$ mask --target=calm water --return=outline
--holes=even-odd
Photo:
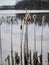
[[[2,58],[4,64],[8,65],[7,64],[7,62],[5,62],[5,57],[6,59],[7,55],[10,55],[11,51],[11,43],[9,42],[11,42],[10,38],[11,40],[10,33],[11,29],[11,25],[10,24],[6,24],[2,23],[1,28],[1,35],[2,49],[2,56],[3,60]],[[12,35],[13,41],[12,39],[13,45],[13,51],[15,52],[19,52],[19,56],[20,54],[20,41],[21,37],[20,33],[21,33],[20,29],[20,21],[22,21],[18,19],[17,21],[19,22],[18,24],[13,24],[13,37]],[[49,28],[47,24],[44,26],[43,35],[43,61],[44,63],[46,65],[46,62],[44,62],[45,61],[47,61],[47,54],[49,51]],[[34,49],[34,22],[33,24],[29,24],[28,27],[28,38],[29,50],[31,49],[33,54]],[[41,34],[42,26],[39,26],[37,23],[36,28],[36,48],[38,52],[38,57],[40,55],[41,47]],[[23,46],[24,44],[24,38],[25,30],[25,26],[24,26],[23,39]],[[6,17],[4,16],[8,16],[4,14],[5,15],[1,14],[0,17],[2,16]],[[9,15],[13,15],[13,16],[16,14],[7,14]]]

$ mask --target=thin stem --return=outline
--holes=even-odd
[[[12,39],[12,22],[11,24],[11,49],[13,52],[13,48]]]
[[[28,27],[28,23],[26,23],[25,35],[24,46],[24,50],[26,51],[24,51],[26,55],[25,54],[26,59],[24,60],[27,60],[27,63],[26,64],[28,65]]]
[[[27,41],[27,56],[28,54],[28,23],[26,23],[26,35],[27,39],[26,37]]]
[[[42,23],[42,27],[41,38],[41,65],[43,65],[42,61],[43,59],[43,53],[42,55],[43,52],[43,48],[42,50],[43,46],[42,48],[43,42],[43,25]]]
[[[36,52],[36,31],[35,22],[34,25],[34,52]]]
[[[11,55],[12,61],[12,65],[14,65],[13,53],[13,49],[12,38],[12,22],[11,25]]]
[[[21,37],[21,45],[20,46],[21,50],[20,54],[21,52],[21,65],[22,65],[22,46],[23,34],[23,28],[21,31],[21,35],[20,33]]]
[[[42,47],[43,35],[43,25],[42,23],[42,27],[41,38],[41,55],[42,53]]]
[[[1,65],[2,65],[2,50],[1,39],[1,24],[0,26],[0,47],[1,51],[0,49],[1,53]]]

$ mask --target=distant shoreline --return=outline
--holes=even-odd
[[[0,10],[22,10],[23,9],[24,11],[26,7],[28,10],[49,10],[49,1],[44,1],[38,0],[40,1],[34,0],[28,0],[30,1],[26,0],[21,0],[23,1],[20,1],[14,5],[6,5],[8,6],[4,5],[0,6]]]

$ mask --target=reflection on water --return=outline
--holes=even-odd
[[[2,53],[3,61],[6,65],[5,59],[9,53],[10,56],[11,51],[11,47],[9,46],[11,46],[10,42],[11,42],[10,38],[12,38],[10,36],[11,26],[12,25],[8,24],[4,23],[6,24],[2,23],[1,28],[1,35],[2,49]],[[18,20],[18,24],[13,24],[13,37],[12,35],[13,39],[12,40],[13,44],[13,48],[14,52],[16,51],[17,52],[18,50],[20,56],[20,32],[21,32],[19,27],[20,27],[21,22],[20,24],[21,20],[23,22],[18,16],[17,22]],[[49,52],[49,28],[47,23],[44,27],[43,34],[43,61],[46,61],[47,61],[47,52]],[[32,23],[28,25],[28,39],[29,49],[31,49],[33,54],[34,49],[34,23]],[[37,23],[36,25],[36,49],[38,52],[38,57],[40,55],[41,49],[41,34],[42,26],[39,26]],[[25,24],[24,26],[23,39],[23,47],[24,45],[24,40],[25,28]],[[8,15],[0,15],[0,17],[3,16],[4,16],[4,19],[6,16],[10,16]],[[15,14],[13,15],[9,15],[12,16],[17,16]],[[37,21],[39,22],[38,19]],[[46,65],[46,63],[44,62],[45,64]],[[33,22],[33,21],[32,20],[32,22]]]

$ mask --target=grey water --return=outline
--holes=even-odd
[[[1,37],[2,51],[2,59],[3,65],[7,65],[7,62],[5,62],[5,58],[9,55],[10,55],[11,51],[11,36],[10,38],[11,34],[11,31],[10,33],[11,29],[11,25],[6,23],[2,23],[1,28]],[[20,28],[21,22],[20,24],[21,20],[20,19],[16,20],[20,23],[16,24],[14,24],[12,25],[13,31],[12,35],[13,33],[12,37],[13,49],[14,54],[16,52],[18,52],[19,54],[20,57],[20,47],[21,36],[21,32]],[[44,27],[43,32],[43,45],[42,43],[43,47],[43,64],[46,65],[47,65],[47,62],[44,61],[47,61],[47,54],[49,51],[49,28],[47,23]],[[28,37],[29,51],[31,48],[32,52],[33,55],[34,50],[34,23],[31,24],[29,24],[28,27]],[[42,26],[39,26],[37,23],[36,28],[36,49],[38,52],[38,57],[40,55],[41,49],[41,36]],[[3,14],[5,15],[1,14],[0,17],[3,16],[5,17],[10,15],[11,16],[16,16],[16,14]],[[24,24],[23,38],[23,46],[24,44],[24,38],[25,30],[25,26]],[[22,20],[22,22],[23,22],[23,21]]]

